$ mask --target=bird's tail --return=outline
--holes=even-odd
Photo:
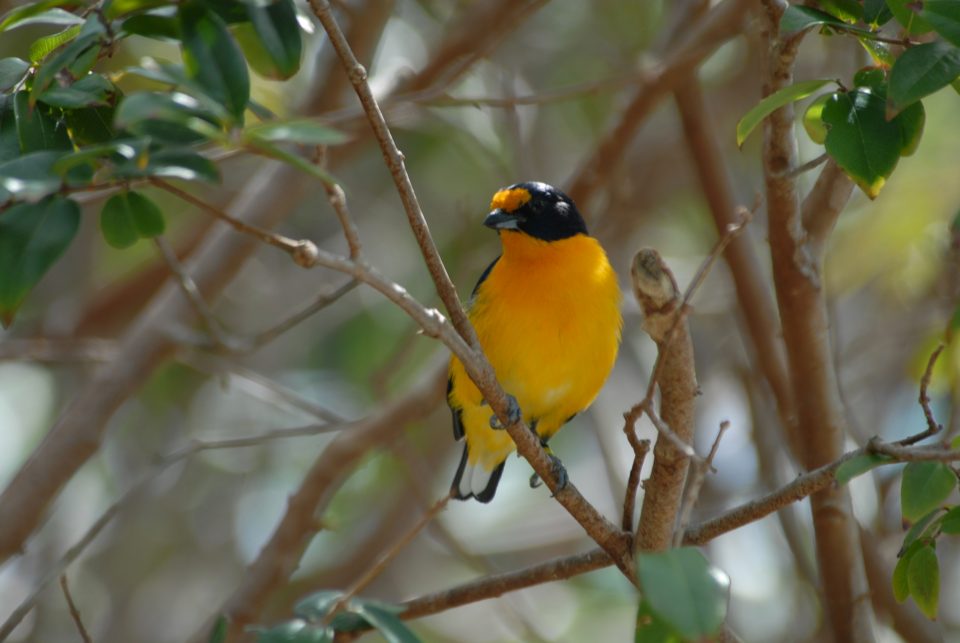
[[[490,502],[494,496],[504,468],[505,459],[492,469],[485,469],[481,460],[472,463],[468,463],[468,445],[465,440],[461,460],[452,485],[452,493],[454,498],[465,500],[473,497],[484,503]]]

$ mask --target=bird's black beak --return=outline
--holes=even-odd
[[[501,230],[505,229],[510,230],[514,230],[518,229],[520,222],[520,218],[515,214],[509,213],[502,209],[498,208],[490,212],[482,223],[486,226],[493,229]]]

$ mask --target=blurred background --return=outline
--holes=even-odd
[[[67,572],[79,608],[95,641],[173,642],[188,639],[222,605],[265,543],[304,474],[334,432],[195,454],[153,476],[158,460],[199,440],[238,438],[317,422],[317,409],[350,420],[365,417],[418,384],[446,355],[440,343],[417,334],[414,323],[377,293],[361,286],[274,340],[245,354],[224,354],[187,342],[115,413],[100,451],[73,478],[23,555],[0,567],[0,619],[5,619],[53,564],[111,504],[147,475],[149,480]],[[497,238],[480,224],[495,189],[524,179],[569,187],[606,132],[617,124],[645,70],[677,41],[683,2],[599,0],[492,4],[454,0],[345,0],[334,5],[385,111],[447,268],[463,297],[498,251]],[[925,427],[917,400],[919,376],[957,301],[959,260],[950,224],[960,208],[960,146],[953,136],[959,98],[949,88],[927,101],[926,133],[915,156],[904,159],[875,202],[856,191],[831,240],[826,269],[835,350],[853,449],[875,435],[892,440]],[[601,180],[580,209],[608,252],[624,287],[624,340],[616,368],[595,404],[551,442],[578,487],[603,513],[618,523],[632,453],[622,433],[623,413],[643,397],[657,349],[644,333],[629,287],[629,258],[642,245],[658,248],[684,288],[716,240],[716,230],[699,185],[675,104],[668,96],[644,121],[622,161],[602,168]],[[0,485],[6,484],[100,362],[114,357],[118,340],[170,274],[155,246],[144,241],[123,252],[106,246],[97,229],[98,202],[91,198],[78,239],[28,299],[12,328],[0,332]],[[317,589],[347,587],[449,487],[460,454],[452,439],[449,413],[438,394],[432,410],[401,428],[393,440],[371,451],[336,494],[295,576],[271,601],[263,622],[288,618],[293,601]],[[771,396],[743,340],[742,318],[725,264],[718,262],[694,300],[693,329],[699,382],[697,449],[706,453],[722,420],[731,422],[693,517],[695,523],[791,480],[801,471],[789,457]],[[545,488],[530,490],[527,462],[511,458],[493,504],[452,503],[363,594],[395,602],[594,546]],[[427,305],[440,306],[384,162],[326,41],[314,29],[300,74],[285,84],[255,78],[254,97],[276,113],[316,116],[351,135],[350,144],[330,149],[326,165],[342,184],[368,260]],[[801,504],[714,540],[704,553],[732,578],[731,625],[746,641],[822,641],[824,613],[818,602],[809,508]],[[412,621],[424,641],[620,641],[632,639],[638,596],[617,570],[610,568]],[[762,188],[758,134],[738,150],[733,132],[738,119],[759,100],[759,41],[748,17],[744,31],[708,56],[697,73],[736,200],[749,208]],[[210,305],[231,337],[252,337],[345,282],[344,276],[321,270],[303,271],[274,249],[261,245]],[[280,233],[341,253],[347,248],[320,183],[290,172],[268,175],[263,159],[231,156],[220,163],[225,181],[202,197],[227,209],[250,198],[249,189],[271,190]],[[882,467],[852,483],[855,508],[875,570],[887,583],[901,540],[898,467]],[[848,78],[869,60],[853,39],[809,35],[799,54],[796,78]],[[53,583],[10,641],[70,641],[77,636],[59,588]],[[183,257],[218,223],[162,192],[150,192],[168,215],[168,240]],[[960,640],[960,566],[956,539],[941,539],[941,614],[945,640]],[[935,415],[955,436],[959,417],[956,346],[949,346],[930,384]],[[118,71],[147,57],[178,61],[177,48],[132,36],[107,63]],[[50,26],[32,25],[3,35],[0,57],[19,54]],[[770,284],[765,215],[762,208],[746,230]],[[876,630],[881,641],[900,641],[881,605]],[[799,130],[800,156],[803,162],[823,153]],[[196,338],[197,326],[169,329]],[[642,437],[655,437],[651,426],[641,423]],[[120,75],[121,87],[143,82]]]

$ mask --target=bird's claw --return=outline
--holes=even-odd
[[[495,430],[503,430],[506,426],[515,424],[522,419],[522,413],[517,401],[512,395],[506,394],[508,409],[507,408],[508,421],[508,425],[503,425],[495,414],[491,416],[489,423],[490,427]]]
[[[550,460],[552,473],[557,482],[557,487],[556,491],[559,492],[567,486],[569,480],[567,472],[560,459],[556,456],[552,454],[547,454]],[[543,483],[538,474],[534,473],[531,477],[529,483],[531,488],[537,488]]]

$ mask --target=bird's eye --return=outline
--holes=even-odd
[[[539,200],[533,200],[528,204],[530,209],[532,213],[537,214],[541,213],[544,207],[544,203]]]

